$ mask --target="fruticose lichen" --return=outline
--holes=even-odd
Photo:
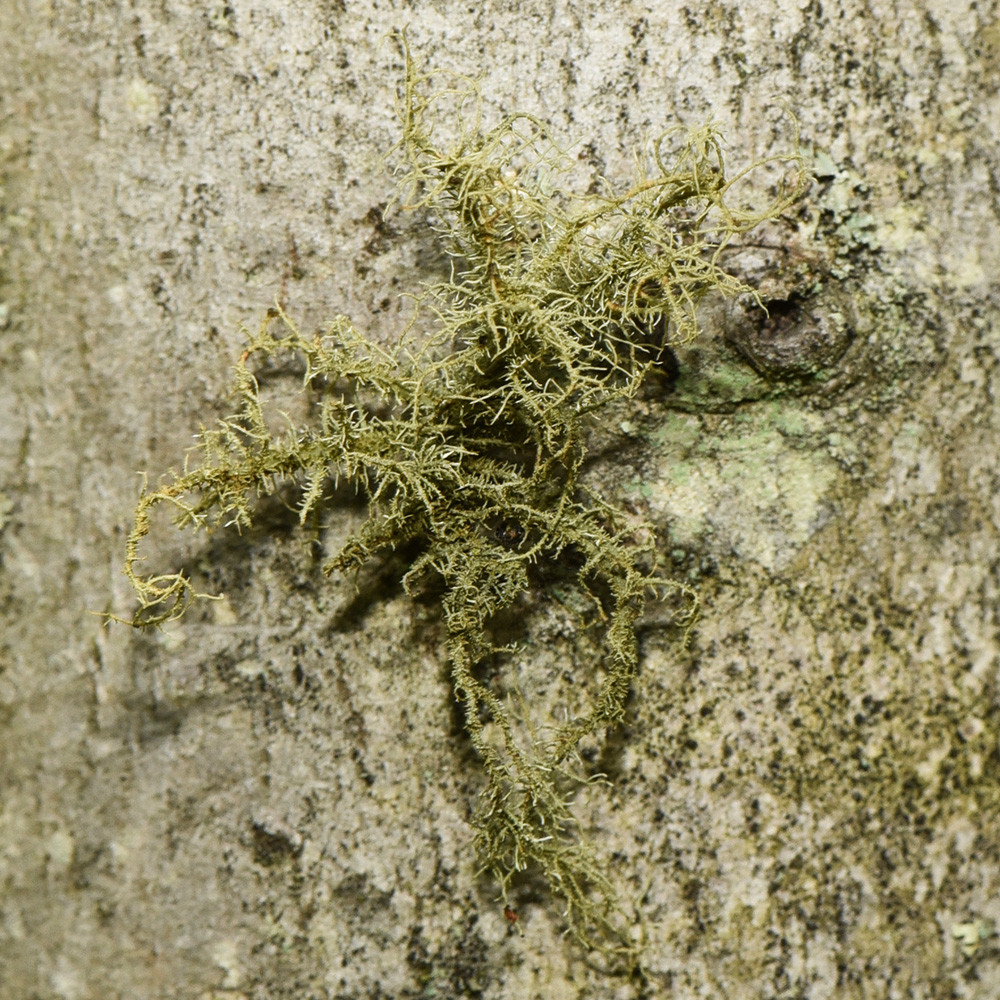
[[[610,402],[631,397],[664,351],[697,335],[696,307],[707,293],[754,293],[720,266],[720,252],[734,237],[781,213],[801,192],[803,172],[797,152],[762,162],[788,168],[789,177],[763,210],[734,208],[732,188],[749,170],[727,177],[720,136],[711,124],[688,132],[671,128],[648,146],[629,189],[574,197],[558,186],[571,162],[542,121],[515,113],[486,128],[476,83],[420,71],[401,36],[407,71],[400,101],[402,137],[393,155],[402,210],[425,210],[453,258],[452,278],[423,293],[420,306],[435,318],[436,331],[417,348],[382,349],[338,316],[323,333],[304,337],[280,308],[271,310],[235,368],[236,413],[201,435],[198,459],[167,484],[141,494],[127,546],[126,574],[140,597],[132,625],[159,625],[178,618],[199,594],[184,573],[141,575],[138,549],[158,505],[172,507],[178,527],[249,526],[257,499],[292,479],[301,485],[298,511],[303,521],[323,503],[330,484],[345,476],[368,494],[368,521],[324,566],[328,574],[358,568],[378,552],[412,543],[419,552],[402,581],[410,593],[429,575],[439,579],[453,686],[471,742],[483,764],[487,783],[472,821],[481,866],[498,884],[505,901],[514,874],[535,865],[564,902],[567,925],[581,943],[628,960],[637,948],[605,868],[575,822],[570,803],[574,787],[588,780],[577,751],[582,740],[620,722],[637,663],[636,625],[650,591],[673,588],[686,600],[681,624],[693,622],[697,598],[685,585],[653,575],[655,555],[621,512],[580,482],[594,416]],[[476,668],[497,651],[490,623],[528,589],[537,563],[563,560],[603,624],[603,682],[587,713],[541,732],[519,726],[502,691]],[[301,426],[276,428],[267,420],[257,365],[277,355],[298,357],[313,414]],[[457,122],[444,137],[437,121]]]

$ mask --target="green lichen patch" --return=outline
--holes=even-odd
[[[325,565],[328,573],[355,570],[381,552],[404,549],[416,553],[402,581],[411,594],[432,579],[441,595],[452,681],[470,740],[484,766],[486,785],[472,823],[481,865],[506,895],[517,872],[539,868],[562,900],[568,927],[581,943],[630,962],[637,950],[607,871],[570,810],[573,792],[591,780],[577,749],[621,721],[637,661],[635,627],[650,591],[674,590],[687,602],[679,622],[693,621],[696,598],[686,585],[656,576],[652,539],[581,480],[591,429],[603,406],[631,398],[663,352],[696,336],[698,303],[710,292],[755,294],[722,268],[720,252],[732,238],[781,213],[801,192],[803,174],[797,153],[756,164],[791,174],[764,209],[736,208],[733,188],[748,172],[727,176],[719,134],[710,125],[688,132],[670,129],[649,145],[630,187],[577,197],[559,186],[571,163],[544,123],[528,115],[513,114],[488,127],[475,84],[421,71],[402,42],[407,67],[401,102],[402,138],[393,155],[403,209],[427,212],[454,261],[452,280],[426,291],[420,305],[437,329],[418,345],[377,346],[341,316],[315,336],[305,336],[279,308],[269,313],[235,368],[235,413],[202,435],[199,452],[173,481],[142,493],[127,546],[126,573],[140,597],[132,625],[162,625],[179,617],[200,594],[184,573],[141,574],[139,547],[159,506],[171,510],[179,527],[251,526],[258,500],[290,481],[299,485],[298,510],[303,522],[320,509],[335,482],[348,479],[368,497],[368,520]],[[593,699],[576,714],[542,731],[519,724],[497,682],[485,679],[482,665],[503,652],[492,625],[539,580],[539,564],[568,566],[568,587],[598,625],[605,653]],[[306,405],[294,419],[274,412],[266,371],[300,369]],[[444,118],[455,123],[445,136],[436,123]]]
[[[785,568],[827,521],[830,502],[848,486],[835,457],[824,447],[830,437],[824,415],[800,399],[761,400],[730,414],[666,413],[648,437],[655,446],[655,461],[648,462],[639,492],[648,497],[651,516],[669,524],[672,542],[695,550],[738,555],[741,562],[752,561],[773,571]]]

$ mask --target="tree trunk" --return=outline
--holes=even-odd
[[[696,997],[995,998],[1000,972],[1000,362],[997,326],[1000,28],[994,3],[609,3],[481,5],[231,0],[10,0],[0,8],[0,602],[0,994],[13,998]],[[704,613],[687,649],[654,607],[642,622],[641,667],[625,724],[594,752],[608,780],[577,803],[587,838],[608,859],[646,948],[632,976],[608,976],[563,933],[558,898],[529,873],[511,892],[520,920],[509,926],[494,885],[478,875],[468,820],[483,782],[450,689],[440,616],[432,594],[415,603],[398,585],[404,562],[389,560],[353,579],[324,579],[317,557],[358,525],[362,509],[344,493],[319,538],[268,507],[254,531],[187,537],[162,530],[145,550],[149,570],[183,565],[224,597],[159,633],[102,625],[101,613],[127,614],[132,600],[120,568],[140,476],[181,467],[194,434],[228,412],[229,371],[252,329],[276,299],[305,332],[343,312],[383,344],[401,334],[421,285],[449,271],[426,214],[381,211],[395,190],[380,158],[398,138],[395,104],[403,63],[389,30],[408,25],[411,47],[428,66],[481,77],[488,112],[527,110],[550,122],[590,174],[627,184],[633,150],[663,129],[717,119],[734,167],[801,144],[815,179],[796,209],[729,256],[732,269],[758,285],[771,317],[743,303],[705,309],[702,338],[677,352],[677,370],[616,416],[591,482],[656,526],[668,564],[700,592]],[[515,683],[525,691],[594,678],[573,614],[540,585],[532,594]]]

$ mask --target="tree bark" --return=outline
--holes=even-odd
[[[1000,27],[994,3],[789,2],[436,4],[229,0],[12,0],[0,9],[0,529],[0,994],[14,998],[692,997],[994,997],[1000,974],[1000,408],[1000,342],[997,331]],[[735,166],[795,146],[793,112],[815,181],[797,209],[732,256],[733,269],[759,283],[771,318],[741,304],[705,309],[703,337],[678,353],[678,371],[616,416],[592,481],[655,525],[674,572],[700,589],[704,612],[687,650],[653,609],[641,628],[642,664],[627,722],[596,753],[612,784],[578,803],[588,837],[609,859],[648,946],[636,975],[609,978],[563,934],[557,901],[533,878],[514,888],[523,937],[507,924],[494,887],[477,876],[467,820],[483,782],[454,706],[437,607],[405,596],[392,560],[351,581],[321,577],[315,533],[294,530],[276,507],[252,533],[186,537],[164,532],[146,549],[150,569],[184,564],[227,597],[158,634],[102,626],[101,614],[130,608],[120,562],[141,473],[179,468],[197,430],[225,413],[229,366],[275,299],[306,331],[343,312],[380,342],[392,343],[412,312],[406,297],[449,268],[425,216],[381,213],[394,187],[379,159],[399,137],[393,110],[403,64],[387,33],[408,24],[412,48],[428,66],[481,76],[489,113],[522,109],[549,121],[590,172],[624,184],[634,151],[650,134],[716,117]],[[546,678],[594,676],[571,612],[539,587],[511,684],[544,697]],[[360,521],[360,507],[341,498],[320,541],[329,550]]]

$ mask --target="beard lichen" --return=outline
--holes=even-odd
[[[622,513],[580,481],[595,416],[607,404],[632,397],[662,352],[697,335],[696,306],[709,292],[754,293],[720,265],[720,252],[734,237],[781,213],[801,193],[803,173],[797,152],[759,162],[790,168],[791,179],[758,212],[733,208],[731,189],[748,171],[727,178],[720,136],[712,125],[662,134],[637,161],[637,174],[628,190],[573,197],[558,185],[572,165],[542,122],[527,114],[510,115],[486,129],[477,85],[459,77],[443,85],[416,66],[402,38],[407,70],[399,107],[403,136],[393,152],[403,210],[424,210],[454,259],[451,279],[426,291],[420,301],[437,328],[418,347],[381,348],[341,316],[316,336],[303,336],[280,308],[272,308],[235,367],[236,413],[201,435],[197,456],[173,481],[141,494],[127,545],[125,572],[139,596],[135,626],[161,625],[180,617],[199,594],[185,573],[141,575],[138,550],[158,506],[170,508],[179,527],[250,526],[258,499],[292,480],[301,486],[298,512],[303,521],[321,505],[332,481],[346,476],[368,495],[368,517],[362,527],[324,566],[327,573],[355,570],[378,553],[415,542],[418,553],[402,580],[410,593],[427,577],[438,578],[453,688],[487,781],[472,821],[479,860],[507,900],[514,874],[535,867],[563,901],[568,930],[584,945],[629,962],[638,950],[606,867],[573,818],[572,790],[588,780],[578,752],[582,742],[621,722],[638,659],[636,625],[650,591],[673,589],[685,600],[681,624],[692,624],[698,601],[687,585],[652,575],[655,555]],[[509,704],[478,667],[497,651],[490,624],[527,592],[538,564],[562,558],[603,624],[603,678],[589,710],[542,733],[520,726]],[[301,390],[311,398],[311,415],[302,425],[275,430],[265,415],[266,394],[254,373],[265,360],[291,354],[305,367]],[[437,121],[455,122],[444,139]]]

